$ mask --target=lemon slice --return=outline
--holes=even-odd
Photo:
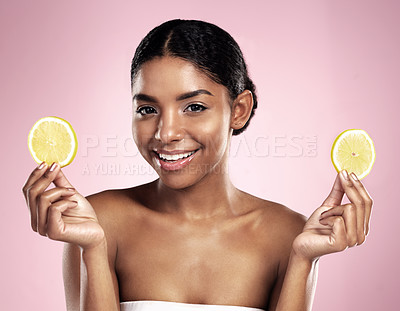
[[[360,180],[369,174],[375,161],[376,155],[373,142],[369,135],[364,130],[358,129],[350,129],[341,133],[334,141],[331,152],[331,157],[333,165],[338,172],[344,169],[348,171],[349,173],[354,172]]]
[[[66,120],[56,117],[50,116],[52,117],[45,117],[38,120],[31,129],[28,136],[28,148],[33,158],[37,163],[41,163],[44,161],[49,165],[56,161],[62,168],[72,162],[77,152],[77,137],[71,125]]]

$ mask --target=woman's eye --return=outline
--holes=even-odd
[[[149,106],[146,106],[138,108],[136,112],[141,115],[143,116],[145,115],[154,114],[158,112],[153,107]]]
[[[203,111],[207,109],[206,107],[200,104],[190,104],[185,110],[185,111],[194,112],[199,112]]]

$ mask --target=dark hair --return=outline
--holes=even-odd
[[[215,82],[220,84],[226,87],[232,100],[233,100],[246,89],[251,91],[253,95],[253,108],[248,122],[240,129],[233,131],[233,135],[238,135],[246,129],[257,107],[257,98],[255,90],[255,86],[249,77],[247,67],[240,49],[237,43],[227,32],[215,25],[203,21],[174,19],[164,23],[151,30],[141,42],[137,48],[132,62],[131,71],[131,80],[132,84],[139,70],[144,63],[151,60],[156,57],[169,56],[181,58],[190,62],[204,73]]]

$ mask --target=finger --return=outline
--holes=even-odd
[[[368,235],[369,231],[369,226],[371,215],[373,203],[373,201],[362,183],[353,172],[349,175],[353,178],[354,184],[357,189],[359,193],[362,197],[364,201],[365,218],[364,221],[364,232],[365,236]]]
[[[347,240],[346,228],[345,223],[343,217],[339,216],[333,216],[325,218],[319,222],[321,222],[321,224],[329,226],[332,228],[332,233],[329,235],[328,240],[331,250],[331,252],[336,252],[345,250],[348,247]]]
[[[56,176],[53,182],[58,187],[73,188],[72,184],[71,184],[65,176],[61,169],[61,168],[58,167],[56,170],[57,175]]]
[[[42,174],[42,176],[35,181],[27,190],[27,203],[30,210],[31,218],[31,226],[36,233],[37,229],[37,196],[44,192],[47,187],[51,184],[56,175],[55,170],[58,164],[54,163]]]
[[[46,234],[50,239],[57,240],[63,240],[63,234],[65,231],[65,226],[64,222],[62,218],[62,213],[66,211],[67,209],[76,207],[78,203],[75,201],[64,200],[60,200],[50,206],[47,216],[47,223]]]
[[[28,202],[28,197],[27,193],[29,188],[45,173],[47,168],[47,164],[44,162],[43,162],[35,168],[31,173],[24,185],[22,189],[22,191],[24,195],[26,201]]]
[[[356,183],[354,179],[355,178],[351,178],[347,171],[344,170],[340,173],[341,177],[342,186],[345,192],[347,197],[349,198],[350,202],[354,204],[356,208],[357,220],[357,228],[358,244],[361,245],[365,240],[365,203],[363,198],[355,185]]]
[[[357,218],[356,209],[353,204],[344,204],[346,205],[341,205],[331,209],[321,214],[320,223],[326,225],[327,223],[323,221],[323,220],[333,216],[342,216],[344,221],[347,241],[347,245],[351,247],[355,246],[358,242],[357,229]]]
[[[58,187],[44,192],[37,197],[38,206],[37,207],[37,225],[36,223],[38,233],[44,236],[46,235],[47,217],[48,209],[52,204],[61,199],[72,196],[76,192],[71,188],[58,188]]]
[[[331,191],[328,196],[323,203],[323,205],[334,207],[335,206],[340,205],[344,194],[344,191],[340,180],[339,173],[336,177],[334,184]]]

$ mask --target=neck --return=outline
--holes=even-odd
[[[187,219],[192,220],[198,220],[225,217],[231,216],[235,214],[234,203],[239,194],[239,190],[235,188],[231,182],[227,171],[225,170],[219,172],[213,173],[206,176],[194,185],[183,189],[171,189],[164,185],[160,179],[156,181],[158,197],[157,210],[165,212],[178,214]]]

